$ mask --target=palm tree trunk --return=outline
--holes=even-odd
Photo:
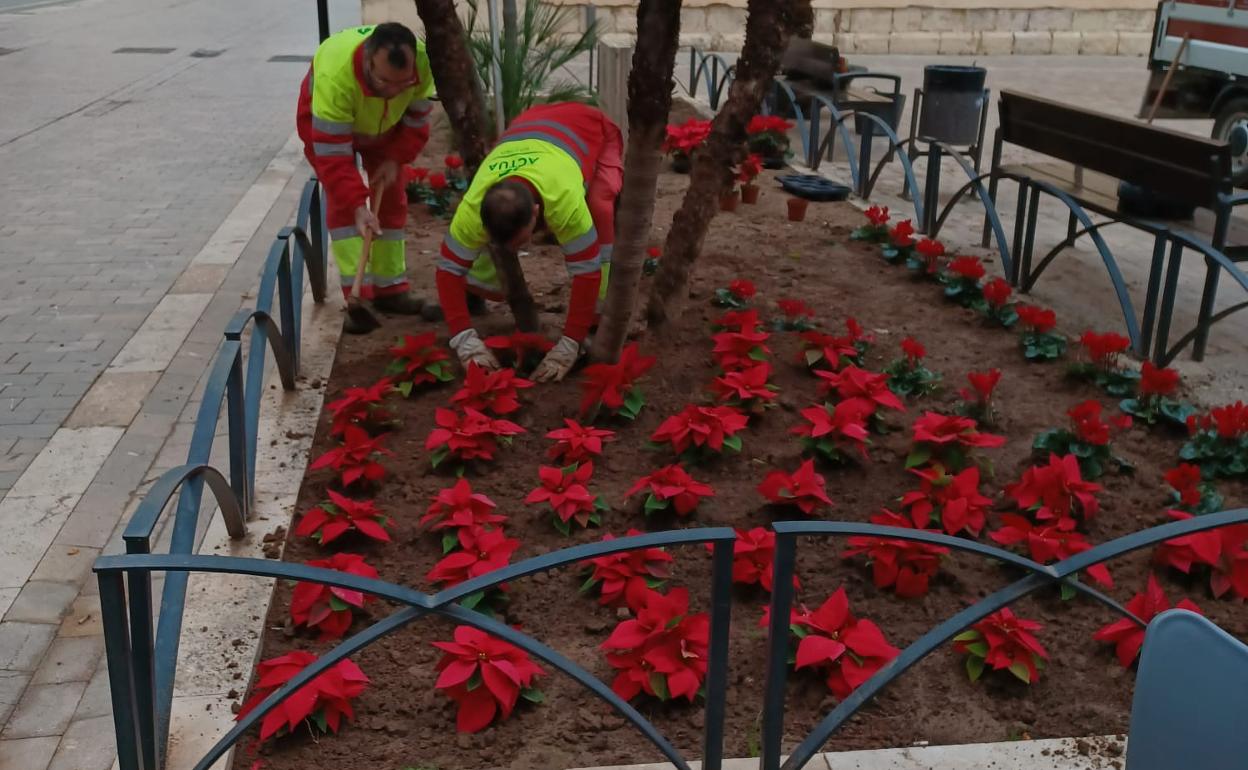
[[[415,0],[418,13],[425,27],[426,43],[436,86],[458,140],[458,147],[470,177],[485,157],[487,150],[484,99],[472,57],[467,45],[466,34],[452,0]],[[537,331],[539,326],[537,312],[516,255],[503,248],[490,251],[518,326],[523,331]]]
[[[638,35],[629,76],[628,133],[624,177],[616,223],[615,244],[605,311],[594,345],[593,358],[602,361],[615,361],[620,354],[634,313],[642,269],[644,248],[650,232],[661,160],[660,150],[671,105],[675,59],[679,43],[680,1],[641,0],[637,14]]]
[[[739,159],[749,120],[756,114],[771,83],[801,10],[810,6],[810,0],[749,0],[745,43],[726,102],[715,117],[705,151],[696,153],[689,187],[669,231],[659,269],[648,299],[647,319],[650,329],[658,328],[680,317],[687,296],[690,272],[702,248],[709,225],[717,210],[719,197],[731,186],[733,166]]]

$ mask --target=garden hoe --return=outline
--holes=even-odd
[[[374,235],[370,227],[364,232],[362,249],[350,295],[347,301],[347,313],[354,323],[369,332],[381,327],[381,323],[367,301],[361,297],[361,291],[366,270],[371,259],[371,248]],[[372,197],[371,209],[374,216],[378,215],[384,190],[378,190]]]

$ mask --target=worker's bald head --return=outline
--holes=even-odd
[[[487,234],[494,244],[507,246],[514,251],[529,243],[537,218],[537,206],[533,194],[527,185],[515,179],[506,179],[491,187],[484,195],[481,206],[481,218]]]

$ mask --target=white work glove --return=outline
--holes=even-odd
[[[469,328],[452,337],[449,342],[465,369],[469,363],[474,363],[485,370],[492,371],[499,369],[500,365],[493,353],[487,348],[478,335],[475,329]]]
[[[547,354],[535,370],[532,376],[533,380],[539,382],[558,382],[565,378],[570,371],[580,355],[581,347],[580,343],[569,337],[563,336]]]

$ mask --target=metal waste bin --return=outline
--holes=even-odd
[[[973,145],[977,142],[980,122],[985,96],[986,68],[973,66],[930,65],[925,68],[918,136],[957,146]]]

